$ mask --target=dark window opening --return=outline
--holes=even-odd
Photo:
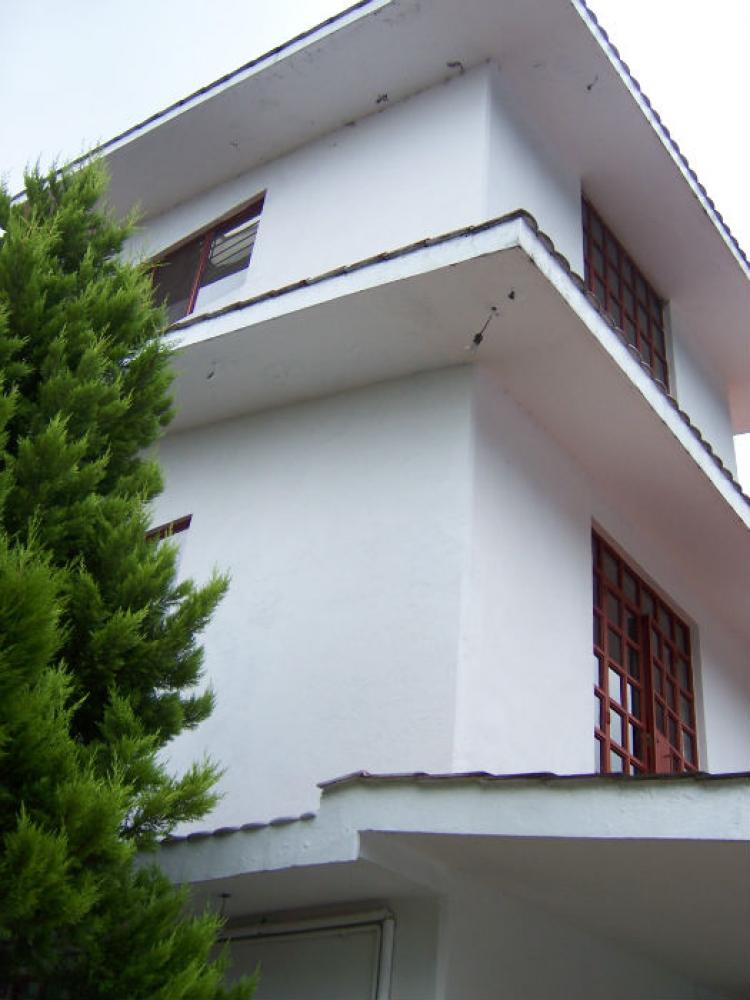
[[[170,324],[192,313],[198,304],[208,304],[235,286],[230,279],[246,270],[252,257],[263,200],[261,197],[239,213],[215,224],[197,236],[166,254],[155,263],[153,274],[156,302],[166,306],[168,320]]]

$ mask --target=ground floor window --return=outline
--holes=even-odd
[[[606,773],[666,773],[698,770],[698,759],[690,629],[665,599],[643,580],[633,568],[603,539],[593,534],[595,692],[597,708],[595,735],[598,747],[599,771]]]

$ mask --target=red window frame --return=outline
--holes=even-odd
[[[159,541],[172,536],[175,534],[185,531],[189,528],[192,520],[192,515],[189,514],[155,527],[146,532],[146,539],[149,541]]]
[[[657,593],[615,549],[594,532],[593,537],[595,694],[597,707],[595,736],[599,749],[599,771],[622,774],[695,772],[699,767],[690,629],[664,597]]]
[[[585,280],[588,288],[622,333],[626,341],[636,349],[648,366],[654,379],[669,389],[670,383],[664,312],[665,304],[620,242],[591,203],[583,198],[582,207],[584,246]]]
[[[189,315],[194,311],[199,293],[204,284],[204,278],[212,247],[216,238],[231,229],[243,223],[258,219],[262,211],[265,195],[261,195],[241,210],[217,221],[197,235],[173,247],[155,262],[152,274],[157,300],[169,307],[170,303],[168,297],[160,294],[159,272],[162,268],[169,265],[176,255],[192,248],[198,250],[195,267],[186,283],[188,290],[185,309],[178,315],[171,316],[169,321],[174,322]],[[249,266],[252,257],[254,242],[250,247],[245,267]]]

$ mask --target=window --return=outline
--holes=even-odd
[[[590,203],[583,200],[583,220],[585,275],[586,284],[607,314],[623,333],[626,341],[636,349],[649,367],[654,378],[669,389],[669,380],[664,317],[664,304],[626,251]]]
[[[154,281],[157,303],[166,305],[168,320],[172,323],[193,312],[197,305],[206,306],[242,284],[244,272],[249,265],[254,246],[263,197],[233,216],[216,223],[204,232],[166,254],[154,266]]]
[[[179,518],[155,527],[149,530],[146,534],[146,539],[150,541],[159,541],[185,531],[189,528],[192,520],[192,515],[186,515]]]
[[[631,774],[694,771],[698,769],[694,687],[692,674],[690,630],[665,600],[640,578],[621,556],[599,537],[593,535],[595,692],[597,707],[595,734],[599,750],[599,768],[600,772]]]

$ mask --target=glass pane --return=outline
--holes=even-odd
[[[608,651],[610,658],[619,664],[622,662],[622,642],[619,636],[610,627],[608,630]]]
[[[609,772],[614,773],[623,773],[624,769],[624,762],[622,757],[613,751],[611,749],[610,754]]]
[[[618,564],[609,552],[605,551],[603,554],[602,562],[605,575],[610,581],[617,586],[619,584],[618,575]]]
[[[690,764],[696,764],[695,743],[693,736],[683,729],[683,754],[685,758]]]
[[[637,680],[640,679],[641,670],[640,665],[640,653],[638,648],[628,645],[628,673]]]
[[[666,691],[667,703],[670,708],[674,710],[675,708],[675,697],[674,688],[673,684],[667,681],[666,686]]]
[[[674,657],[672,649],[667,643],[664,643],[664,659],[667,666],[671,673],[673,671],[673,663]]]
[[[642,333],[648,329],[648,318],[645,309],[639,304],[637,308],[636,317],[636,321],[639,329]]]
[[[689,724],[692,724],[692,703],[683,695],[680,696],[680,714],[683,721]]]
[[[623,289],[623,303],[627,313],[631,316],[633,315],[635,304],[632,292],[626,285]]]
[[[606,598],[606,611],[608,619],[615,624],[620,625],[620,603],[612,593],[608,592]]]
[[[595,278],[593,290],[595,295],[600,304],[604,305],[606,301],[606,292],[604,284],[599,278]]]
[[[621,312],[618,300],[614,298],[610,298],[608,309],[610,317],[617,326],[621,325]]]
[[[643,735],[640,728],[631,723],[629,727],[630,741],[630,750],[632,754],[642,760],[644,756],[643,749]]]
[[[638,616],[632,611],[626,608],[625,620],[626,618],[625,624],[628,637],[633,640],[638,640]]]
[[[671,636],[671,616],[663,605],[660,604],[658,610],[658,622],[661,629],[666,636]]]
[[[657,355],[654,359],[654,373],[656,378],[666,385],[667,383],[667,369],[663,360]]]
[[[643,359],[646,363],[650,365],[652,358],[652,354],[650,345],[647,341],[642,339],[640,346],[640,352]]]
[[[609,718],[609,724],[610,738],[622,746],[624,746],[624,735],[623,718],[616,712],[610,709]]]
[[[630,714],[639,719],[641,718],[641,694],[638,688],[632,684],[628,684],[628,704],[627,706]]]
[[[158,304],[167,306],[168,323],[173,323],[187,314],[192,289],[197,275],[204,240],[200,237],[172,252],[156,265],[154,272],[155,299]]]
[[[601,275],[604,270],[604,259],[600,248],[594,245],[591,256],[593,266],[596,272]]]
[[[664,333],[657,323],[653,328],[653,338],[656,349],[658,350],[660,354],[665,355],[666,351]]]
[[[619,256],[618,248],[615,242],[608,238],[607,243],[607,257],[610,262],[616,266],[618,262]]]
[[[691,690],[689,665],[687,661],[681,658],[678,663],[677,670],[677,677],[683,690],[690,692]]]
[[[682,653],[687,653],[687,629],[681,624],[677,622],[676,629],[676,640],[678,648]]]
[[[653,615],[653,601],[651,595],[646,590],[642,588],[641,601],[641,607],[645,614],[649,616]]]
[[[608,672],[609,683],[608,692],[610,698],[621,704],[621,687],[620,676],[615,671],[610,668]]]
[[[651,630],[651,654],[656,657],[661,658],[661,647],[659,634],[653,627]]]
[[[216,281],[243,270],[248,266],[254,245],[258,222],[254,217],[251,221],[245,220],[215,233],[201,280],[201,288],[209,285]]]
[[[625,569],[623,572],[623,589],[626,596],[633,604],[637,604],[637,585],[634,577]]]
[[[634,323],[630,319],[626,318],[624,322],[624,332],[625,332],[627,341],[635,347],[637,342],[636,335],[636,331]]]
[[[658,694],[663,694],[663,681],[662,672],[660,668],[656,667],[654,669],[654,687]]]
[[[623,278],[628,284],[632,284],[633,277],[632,268],[629,259],[624,255],[622,262],[622,267],[621,267]]]

